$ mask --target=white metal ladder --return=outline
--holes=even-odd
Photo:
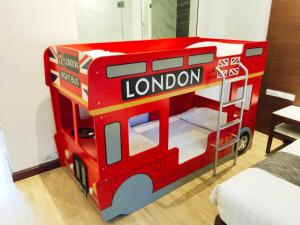
[[[217,133],[215,147],[215,157],[213,175],[215,176],[217,172],[218,160],[218,152],[230,146],[232,146],[239,141],[243,118],[244,106],[245,101],[246,97],[246,91],[248,80],[248,70],[240,61],[239,65],[245,73],[245,75],[241,76],[233,77],[235,78],[226,79],[226,76],[223,72],[219,67],[216,67],[216,71],[222,76],[222,82],[220,96],[219,109],[217,125]],[[224,103],[224,92],[225,84],[237,82],[242,80],[244,81],[244,85],[242,97],[235,100],[231,100],[229,101]],[[240,113],[239,118],[234,119],[234,120],[222,125],[221,122],[221,116],[223,108],[232,105],[239,104],[237,103],[241,103],[240,109]],[[220,144],[220,135],[221,131],[227,128],[233,126],[239,124],[238,133],[236,137],[228,142],[221,145]],[[234,150],[234,164],[235,166],[237,160],[238,150]]]

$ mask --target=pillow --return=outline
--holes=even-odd
[[[181,119],[194,125],[202,127],[210,130],[213,131],[217,129],[218,115],[219,112],[216,110],[204,107],[198,108],[195,107],[179,115]],[[227,120],[227,113],[222,111],[221,116],[221,122],[220,120],[221,125],[225,124]]]

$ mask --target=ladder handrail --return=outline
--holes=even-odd
[[[223,95],[225,86],[224,86],[226,79],[226,77],[222,70],[218,67],[216,67],[217,73],[218,71],[220,75],[221,73],[222,79],[222,83],[220,93],[219,111],[219,114],[217,124],[217,130],[216,145],[215,149],[216,149],[215,153],[216,155],[215,160],[215,164],[217,164],[218,156],[218,149],[220,142],[220,129],[221,117],[220,115],[222,111],[223,107],[222,108],[223,102]],[[215,170],[214,173],[215,175]]]
[[[243,70],[244,70],[246,78],[244,82],[244,85],[242,98],[244,98],[245,99],[246,97],[248,81],[249,73],[248,69],[246,68],[242,62],[240,62],[239,65],[242,69]],[[240,110],[241,109],[240,113],[241,123],[239,124],[238,135],[238,141],[240,137],[240,134],[242,126],[243,115],[244,111],[244,107],[245,101],[243,101],[241,102],[241,106]],[[238,153],[237,149],[235,152],[234,159],[234,165],[236,165],[236,164]]]
[[[220,149],[220,142],[221,122],[221,116],[222,110],[224,106],[224,92],[226,81],[226,76],[221,69],[217,66],[216,71],[221,75],[222,79],[221,89],[220,93],[219,112],[217,124],[217,133],[216,137],[215,154],[214,167],[213,174],[215,177],[218,161],[218,153]],[[243,114],[246,95],[247,91],[246,90],[248,84],[248,80],[249,74],[248,70],[240,61],[239,65],[245,73],[246,74],[241,77],[244,77],[244,79],[239,79],[241,76],[239,76],[235,78],[231,78],[233,81],[230,82],[230,78],[229,80],[229,84],[230,83],[236,82],[242,80],[244,81],[244,85],[242,97],[241,99],[245,99],[239,103],[241,103],[240,109],[241,107],[240,115],[240,119],[237,137],[235,141],[232,141],[232,145],[238,142],[239,140],[241,130],[242,126]],[[235,150],[234,155],[234,165],[236,164],[238,152],[239,151]]]
[[[221,70],[217,65],[216,70],[220,75],[221,73],[222,81],[220,93],[219,111],[219,113],[217,123],[217,131],[215,151],[215,155],[214,166],[213,174],[215,177],[216,173],[217,166],[218,160],[218,156],[220,141],[220,131],[221,115],[223,107],[222,108],[223,102],[223,95],[225,86],[224,86],[226,79],[226,77],[222,70]]]

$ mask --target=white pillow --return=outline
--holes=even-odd
[[[194,125],[203,127],[212,131],[216,130],[217,128],[218,115],[218,111],[216,110],[204,107],[198,108],[195,107],[179,115],[180,118]],[[221,125],[225,124],[227,120],[227,114],[226,112],[222,112],[221,117]]]

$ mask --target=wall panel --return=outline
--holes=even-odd
[[[263,80],[262,89],[260,94],[259,107],[257,121],[257,130],[266,133],[268,133],[271,117],[271,113],[276,110],[291,104],[295,104],[300,105],[300,41],[300,1],[296,0],[276,0],[273,1],[270,19],[268,36],[269,46],[269,52],[266,70]],[[295,94],[296,98],[294,103],[290,101],[269,96],[266,96],[266,88],[282,91]]]

